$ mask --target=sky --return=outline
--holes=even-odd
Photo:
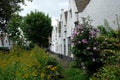
[[[52,24],[53,26],[56,25],[56,19],[59,19],[61,11],[61,9],[67,10],[68,6],[68,4],[69,0],[34,0],[31,2],[26,1],[26,5],[28,6],[22,6],[24,5],[21,6],[24,10],[20,12],[20,15],[24,16],[32,11],[36,11],[35,10],[44,12],[47,16],[48,13],[49,15],[52,19]]]

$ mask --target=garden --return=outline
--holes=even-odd
[[[105,19],[105,24],[97,27],[98,28],[93,27],[90,23],[91,23],[90,19],[84,18],[83,20],[83,24],[78,24],[78,26],[74,28],[74,30],[72,36],[71,45],[72,43],[71,50],[74,55],[74,61],[70,62],[70,64],[66,64],[64,61],[60,63],[58,59],[54,59],[57,57],[53,57],[49,56],[52,54],[47,54],[45,49],[40,47],[36,45],[30,44],[30,47],[21,47],[20,45],[14,44],[12,49],[10,51],[4,52],[1,51],[0,54],[0,64],[1,62],[0,69],[0,80],[119,80],[120,78],[120,51],[119,53],[120,47],[120,38],[119,34],[120,34],[119,30],[113,30],[109,25],[107,21]],[[66,68],[63,67],[66,66]]]
[[[67,80],[119,80],[120,78],[120,58],[120,51],[119,53],[120,45],[120,38],[119,34],[120,34],[119,30],[113,30],[109,25],[106,19],[104,22],[104,25],[99,26],[96,28],[91,25],[91,20],[86,18],[83,18],[83,24],[80,24],[76,27],[75,28],[72,35],[72,50],[71,50],[74,55],[75,60],[73,61],[72,65],[68,71],[66,72],[69,77],[69,79]]]
[[[61,60],[61,64],[60,61],[55,57],[51,57],[49,53],[48,55],[46,52],[46,48],[48,48],[50,44],[49,43],[49,39],[51,35],[53,28],[51,24],[52,18],[47,15],[43,12],[38,11],[36,10],[31,12],[25,16],[20,16],[19,13],[22,9],[21,5],[27,6],[25,5],[26,1],[33,1],[31,0],[1,0],[0,20],[0,29],[2,34],[7,35],[11,41],[13,45],[11,46],[13,46],[9,51],[8,47],[3,47],[5,42],[4,40],[4,36],[0,35],[1,39],[3,40],[2,42],[2,46],[0,46],[0,80],[120,80],[120,32],[119,23],[117,23],[118,27],[118,30],[114,30],[110,27],[114,27],[115,26],[110,26],[106,19],[104,22],[104,25],[97,26],[93,26],[92,27],[90,18],[83,18],[83,23],[79,24],[79,22],[77,25],[74,29],[71,39],[71,52],[72,52],[74,56],[74,60],[71,62],[66,64],[66,62]]]
[[[0,80],[60,80],[58,79],[62,78],[61,71],[62,73],[62,69],[54,58],[49,57],[48,54],[46,54],[44,49],[42,49],[37,46],[36,45],[33,49],[29,50],[26,50],[19,48],[19,46],[14,45],[14,48],[10,50],[11,51],[5,53],[1,52],[0,53]]]
[[[40,47],[36,45],[31,45],[30,48],[21,47],[21,46],[14,44],[12,49],[10,51],[4,52],[1,51],[0,54],[0,64],[1,62],[0,69],[0,80],[119,80],[120,78],[120,51],[119,53],[120,45],[120,40],[119,31],[115,30],[114,30],[111,28],[106,20],[104,25],[99,26],[96,28],[89,24],[92,22],[88,19],[84,18],[83,20],[83,24],[79,24],[76,28],[75,26],[72,36],[71,45],[72,43],[71,50],[74,55],[74,61],[70,62],[70,64],[66,64],[65,60],[60,62],[56,57],[51,57],[50,55],[52,54],[47,54],[45,49]],[[66,66],[65,68],[63,67]]]

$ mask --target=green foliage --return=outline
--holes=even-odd
[[[89,80],[89,76],[86,74],[85,73],[82,69],[74,68],[70,67],[72,68],[67,69],[65,73],[66,78],[63,79],[65,80]]]
[[[107,22],[106,25],[102,26],[99,26],[98,29],[100,30],[100,34],[98,38],[97,36],[97,40],[102,44],[99,45],[101,53],[102,58],[105,63],[107,59],[108,61],[108,57],[109,57],[115,54],[116,54],[116,53],[119,49],[119,44],[118,46],[119,39],[117,38],[118,32],[116,31],[111,28],[110,29],[110,25],[109,27]]]
[[[9,51],[9,48],[7,47],[0,47],[0,51],[4,51],[3,52]]]
[[[118,48],[116,44],[118,43],[118,38],[112,37],[100,36],[96,39],[101,43],[100,46],[101,51],[102,50],[106,49],[110,49],[116,51],[118,50]]]
[[[21,28],[22,27],[26,26],[27,25],[23,22],[23,18],[17,14],[15,14],[11,19],[8,24],[7,32],[9,36],[10,40],[12,40],[14,44],[16,44],[20,46],[22,48],[23,48],[27,50],[29,50],[34,47],[34,46],[33,42],[29,41],[25,38],[24,33]]]
[[[61,72],[63,71],[61,67],[59,66],[57,61],[53,58],[49,58],[46,63],[46,65],[43,69],[42,72],[42,76],[41,74],[42,78],[42,79],[51,80],[58,80],[63,78],[63,76]],[[44,75],[43,76],[43,74],[44,74]]]
[[[48,38],[51,34],[52,28],[51,24],[51,20],[49,16],[44,14],[44,13],[36,11],[34,12],[32,12],[26,16],[24,20],[25,20],[26,25],[27,24],[24,28],[23,26],[23,32],[24,30],[25,34],[29,40],[33,41],[34,42],[40,46],[47,47],[48,47],[49,43],[48,45]]]
[[[0,69],[0,80],[45,80],[43,79],[48,80],[60,80],[61,73],[61,69],[58,64],[54,59],[48,57],[48,56],[45,52],[45,50],[38,48],[40,47],[35,46],[35,48],[34,48],[30,51],[26,51],[20,48],[18,47],[20,46],[13,46],[15,47],[11,50],[9,54],[4,54],[0,53],[0,64],[1,62]],[[54,62],[54,66],[53,64]],[[50,60],[52,61],[49,61]]]
[[[15,13],[22,10],[20,4],[24,4],[23,5],[25,4],[25,0],[1,0],[0,3],[0,27],[2,30],[6,30],[7,24],[12,17],[14,13]],[[28,0],[26,1],[30,1],[32,0]]]
[[[91,78],[90,80],[119,80],[120,78],[120,67],[119,69],[120,65],[120,54],[118,52],[119,48],[120,44],[119,46],[118,32],[112,29],[112,27],[111,29],[109,25],[105,20],[105,24],[107,25],[101,26],[98,27],[100,31],[100,36],[96,39],[101,43],[100,45],[101,55],[104,62],[104,66],[96,73],[94,73],[94,74]]]
[[[118,34],[117,32],[112,29],[109,30],[109,28],[107,28],[104,26],[98,26],[99,31],[100,30],[99,34],[100,32],[100,35],[108,37],[115,37],[116,38]]]
[[[70,68],[66,73],[67,78],[65,79],[68,80],[89,80],[89,78],[90,77],[86,76],[86,74],[83,74],[83,71],[79,69],[75,68]]]
[[[72,38],[72,44],[73,48],[72,46],[72,51],[75,57],[76,66],[80,67],[85,70],[89,73],[91,74],[92,73],[96,72],[97,69],[102,66],[101,55],[100,57],[99,50],[99,43],[96,38],[98,31],[98,30],[92,27],[89,23],[89,19],[84,19],[83,23],[84,22],[82,25],[78,25],[74,30],[72,36],[73,40]]]
[[[117,53],[114,55],[109,57],[109,60],[107,61],[105,66],[101,68],[98,72],[93,75],[90,80],[119,80],[120,78],[120,54],[118,53]]]
[[[16,14],[17,15],[14,15],[11,19],[8,24],[7,33],[8,33],[11,40],[16,41],[21,41],[20,36],[23,37],[23,36],[20,31],[19,29],[22,25],[23,24],[22,21],[22,17]]]

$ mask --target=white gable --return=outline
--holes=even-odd
[[[116,14],[120,15],[120,0],[91,0],[90,2],[82,13],[79,13],[79,18],[81,23],[81,17],[85,17],[90,16],[91,19],[93,19],[92,25],[96,26],[104,24],[104,19],[106,19],[114,30],[115,29],[117,28],[117,24],[116,26],[114,23],[116,19]]]

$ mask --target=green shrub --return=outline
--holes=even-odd
[[[119,53],[117,54],[118,53],[114,54],[116,55],[110,56],[109,57],[104,67],[103,67],[96,73],[92,76],[90,80],[119,80],[120,78],[120,54]]]
[[[120,66],[116,65],[112,66],[107,66],[103,67],[100,71],[96,73],[92,76],[91,80],[119,80],[120,78]]]
[[[101,51],[102,50],[107,49],[111,50],[118,51],[118,46],[116,45],[118,42],[118,38],[112,37],[103,36],[99,36],[97,39],[101,44],[99,46]]]
[[[0,80],[45,80],[43,79],[48,80],[60,80],[62,75],[61,73],[62,71],[59,65],[55,59],[51,58],[49,58],[47,54],[44,52],[46,51],[36,46],[32,50],[28,51],[25,50],[20,48],[19,46],[14,46],[10,51],[10,53],[8,54],[0,54],[0,64],[1,62],[0,69]]]
[[[0,47],[0,51],[4,52],[9,51],[9,48],[7,47]]]

